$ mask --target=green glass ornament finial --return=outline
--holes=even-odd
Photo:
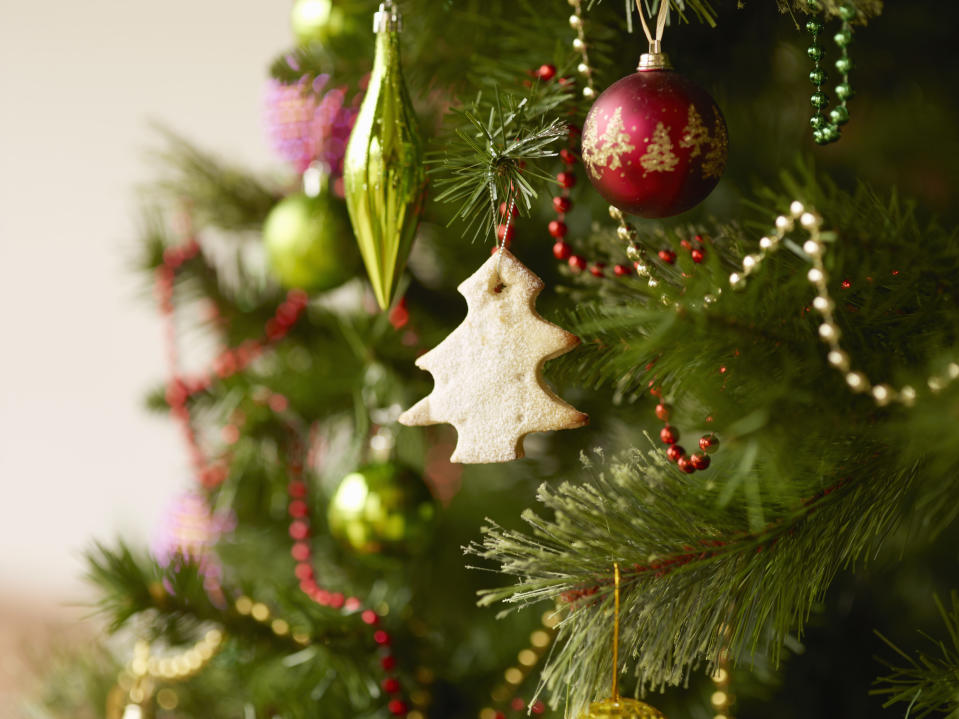
[[[348,143],[344,161],[344,181],[345,197],[353,228],[380,309],[388,308],[409,254],[418,222],[424,190],[423,152],[412,104],[403,78],[399,46],[400,16],[393,0],[385,0],[374,17],[376,44],[374,63],[366,94]]]

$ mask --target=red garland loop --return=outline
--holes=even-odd
[[[300,289],[291,289],[264,327],[264,339],[246,341],[237,347],[224,349],[214,360],[210,370],[188,379],[180,372],[174,311],[174,286],[176,274],[183,264],[197,257],[201,249],[197,240],[192,237],[182,244],[165,250],[162,264],[156,269],[156,296],[165,324],[164,330],[170,378],[165,395],[173,416],[180,424],[188,445],[191,459],[200,482],[208,491],[221,484],[227,476],[228,455],[224,454],[211,462],[200,446],[190,411],[189,400],[210,388],[217,378],[224,379],[244,370],[270,346],[283,339],[300,318],[307,304],[308,295]],[[386,674],[381,683],[382,690],[392,697],[386,706],[394,716],[404,716],[410,711],[401,694],[400,681],[392,674],[397,662],[389,649],[391,639],[388,633],[379,628],[380,614],[368,608],[356,597],[345,597],[341,592],[330,592],[317,584],[310,560],[308,512],[306,501],[307,484],[303,480],[303,464],[300,458],[290,456],[289,513],[293,519],[289,532],[295,543],[290,552],[297,563],[295,571],[301,590],[317,603],[352,614],[359,612],[362,621],[371,628],[373,641],[387,650],[380,658],[380,665]],[[281,394],[269,393],[262,402],[278,415],[285,413],[290,403]],[[292,449],[302,456],[302,446],[290,420],[281,417],[293,434]],[[238,424],[231,424],[224,428],[224,436],[230,444],[238,438]],[[406,319],[393,325],[403,327]]]
[[[299,587],[304,594],[321,606],[337,609],[349,614],[360,612],[361,620],[373,629],[373,639],[376,645],[385,649],[380,658],[380,664],[386,675],[381,682],[381,687],[387,694],[396,695],[387,703],[390,713],[397,716],[405,715],[408,711],[407,703],[400,697],[401,683],[393,673],[397,662],[390,649],[391,637],[386,631],[378,628],[381,617],[376,611],[365,606],[361,600],[354,596],[347,597],[341,592],[332,592],[318,584],[315,571],[311,563],[312,551],[309,543],[310,531],[308,504],[308,484],[303,479],[305,451],[298,435],[294,430],[292,421],[287,421],[291,436],[288,465],[290,480],[287,490],[289,498],[288,511],[290,518],[289,535],[292,540],[291,555],[296,562],[295,574],[299,581]]]
[[[656,578],[664,577],[674,569],[695,561],[710,559],[724,554],[730,546],[750,539],[757,540],[777,529],[779,522],[766,527],[760,535],[744,531],[737,532],[735,538],[730,540],[714,539],[699,540],[699,545],[710,548],[698,552],[688,545],[684,545],[683,552],[652,562],[648,565],[635,564],[623,570],[624,577],[653,573]],[[581,589],[574,589],[562,594],[562,599],[571,604],[598,593],[603,586],[612,585],[612,579],[606,579],[595,585]],[[846,478],[821,491],[811,498],[804,500],[802,506],[807,509],[806,517],[811,516],[817,509],[814,505],[832,493],[843,488],[852,480]],[[758,544],[756,548],[757,554],[776,545],[780,537],[774,537],[767,542]],[[792,535],[796,532],[794,526],[787,534]]]

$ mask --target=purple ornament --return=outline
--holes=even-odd
[[[185,563],[195,564],[203,578],[205,588],[214,602],[218,603],[223,599],[220,584],[222,576],[222,566],[214,551],[214,546],[221,536],[235,528],[235,519],[231,513],[212,513],[205,495],[196,491],[189,490],[173,498],[162,516],[151,544],[151,553],[160,565],[177,571]]]
[[[348,101],[346,88],[338,87],[323,92],[331,78],[324,74],[312,79],[305,77],[297,84],[288,85],[272,79],[268,82],[265,94],[265,123],[271,143],[280,156],[293,164],[297,172],[303,173],[314,161],[325,163],[334,179],[341,176],[346,144],[355,121],[362,95],[358,94]]]

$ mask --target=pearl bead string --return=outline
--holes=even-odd
[[[533,631],[530,636],[530,645],[518,653],[516,664],[504,671],[504,682],[495,687],[491,693],[491,699],[494,705],[503,705],[509,700],[512,711],[521,712],[526,708],[526,701],[513,693],[529,675],[546,652],[555,637],[555,627],[561,622],[558,611],[551,610],[544,613],[541,618],[542,628]],[[486,706],[479,712],[478,719],[505,719],[506,715],[504,711],[498,711],[491,706]],[[542,714],[546,711],[543,702],[535,701],[529,707],[529,713],[536,715]]]
[[[106,719],[126,719],[143,716],[142,707],[154,698],[161,708],[172,711],[180,701],[175,691],[167,686],[156,691],[156,683],[173,683],[183,681],[197,674],[205,668],[222,647],[225,637],[220,629],[210,629],[190,648],[175,654],[152,657],[150,644],[142,639],[135,643],[131,661],[118,677],[116,686],[108,697]]]
[[[897,390],[887,384],[872,384],[864,372],[851,370],[849,355],[840,346],[841,331],[835,320],[835,303],[828,292],[828,278],[823,261],[825,247],[820,229],[823,221],[820,215],[797,201],[790,204],[790,214],[777,216],[773,233],[760,239],[758,253],[746,255],[743,259],[742,272],[735,272],[729,275],[729,283],[735,290],[745,287],[746,278],[758,270],[768,255],[779,249],[785,236],[793,230],[797,221],[810,235],[801,248],[812,265],[807,274],[807,279],[818,291],[811,305],[820,315],[823,321],[818,328],[819,337],[828,347],[827,362],[843,374],[847,385],[853,392],[869,394],[878,406],[885,406],[895,402],[912,407],[916,398],[916,390],[908,384]],[[959,378],[959,364],[952,362],[947,367],[946,375],[934,375],[927,380],[928,387],[934,393],[942,390],[950,383]]]
[[[567,0],[574,10],[569,20],[571,27],[578,32],[572,43],[574,49],[580,53],[581,61],[577,67],[577,71],[585,78],[586,84],[582,90],[583,98],[592,99],[596,96],[592,75],[592,70],[589,60],[588,51],[584,33],[581,0]]]
[[[730,678],[729,661],[729,652],[726,648],[719,651],[718,665],[711,677],[714,689],[710,696],[710,703],[716,713],[712,719],[732,719],[731,706],[735,703],[735,698],[729,687]],[[723,624],[720,629],[724,638],[728,639],[731,632],[729,624]]]

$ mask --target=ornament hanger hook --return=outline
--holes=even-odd
[[[637,69],[641,71],[667,69],[671,67],[668,59],[662,51],[661,42],[665,27],[668,20],[670,5],[670,0],[659,0],[655,37],[650,30],[643,8],[643,0],[636,0],[637,9],[645,35],[649,44],[649,52],[642,54]]]
[[[402,31],[402,19],[397,6],[394,0],[385,0],[380,3],[378,11],[374,13],[373,29],[374,33],[387,32],[395,32]]]
[[[612,685],[611,692],[613,701],[619,701],[618,681],[619,630],[620,596],[620,571],[618,563],[614,563],[614,622],[613,645],[613,656]]]

